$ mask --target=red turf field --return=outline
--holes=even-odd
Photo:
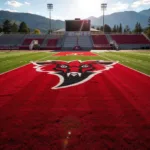
[[[107,149],[126,150],[148,150],[150,147],[150,79],[149,77],[134,71],[119,64],[117,64],[111,69],[95,76],[87,82],[76,86],[60,89],[50,89],[58,83],[59,79],[57,76],[41,72],[36,72],[32,63],[21,68],[2,75],[1,74],[0,80],[0,149],[22,149],[29,150],[33,149],[38,150],[103,150]]]
[[[56,54],[53,55],[56,56],[67,56],[71,55],[82,56],[98,56],[98,55],[91,52],[60,52]]]

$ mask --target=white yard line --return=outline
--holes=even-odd
[[[52,55],[48,56],[42,58],[38,60],[34,60],[36,61],[39,61],[49,57]]]
[[[144,73],[134,69],[124,65],[121,63],[119,64],[130,69],[139,73],[148,77],[150,77],[150,75],[148,75]]]
[[[123,60],[124,61],[129,62],[133,62],[135,64],[133,65],[140,66],[136,64],[144,61],[140,60],[141,61],[133,59],[128,61],[129,60],[125,57],[120,55],[121,54],[117,55],[114,54],[114,56],[115,56]],[[144,69],[150,70],[150,68],[148,68],[144,66],[141,67]],[[145,62],[145,63],[149,64],[149,62]]]
[[[139,73],[148,77],[150,77],[150,75],[148,75],[144,73],[139,71],[127,66],[122,64],[123,63],[118,63],[121,65],[130,69]],[[109,60],[110,60],[109,57],[98,55],[105,58]],[[111,61],[112,61],[112,60],[111,59]]]
[[[100,56],[102,55],[98,53],[98,56],[102,57],[110,61],[114,61],[115,60],[109,59],[109,58],[105,56]]]

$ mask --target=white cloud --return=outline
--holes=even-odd
[[[12,12],[19,12],[17,10],[11,9],[1,9],[0,7],[0,10]]]
[[[31,14],[35,14],[31,11],[27,11],[27,13]]]
[[[17,10],[11,9],[4,9],[7,11],[14,12],[19,12]]]
[[[133,8],[137,8],[141,6],[142,5],[150,5],[150,0],[138,0],[134,2],[133,2],[131,6]]]
[[[31,4],[28,2],[24,2],[24,4],[29,5]]]
[[[34,14],[41,15],[39,14],[41,13],[37,12]]]
[[[129,4],[120,2],[119,0],[117,3],[112,5],[112,11],[116,12],[121,11],[127,10],[129,8]]]
[[[13,7],[17,7],[15,8],[22,6],[23,4],[15,0],[11,0],[9,2],[8,0],[5,4]]]
[[[66,17],[54,15],[53,14],[52,19],[59,20],[66,20],[67,17],[65,16]],[[49,19],[49,16],[48,17]]]

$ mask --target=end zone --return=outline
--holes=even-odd
[[[98,55],[91,52],[60,52],[53,55],[54,56],[98,56]]]

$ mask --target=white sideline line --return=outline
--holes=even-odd
[[[1,75],[8,73],[21,68],[25,66],[31,64],[29,63],[26,64],[13,69],[0,74]]]
[[[32,63],[32,61],[29,61],[31,62],[26,64],[13,69],[0,74],[1,75],[5,74],[10,72],[21,68]],[[129,67],[122,64],[123,63],[118,63],[121,65],[135,71],[139,73],[148,77],[150,77],[150,75],[148,75],[144,73]],[[109,61],[113,61],[110,59],[108,58],[110,57],[102,56],[98,54],[100,56],[109,60]],[[36,61],[39,61],[48,57],[49,57],[51,56],[47,56],[45,57],[44,57],[38,60],[34,60]]]
[[[123,63],[118,63],[121,65],[130,69],[139,73],[148,77],[150,77],[150,75],[144,73],[132,68],[122,64]],[[110,60],[109,57],[98,55],[105,58],[109,60]],[[111,61],[112,61],[112,60],[111,59]]]
[[[44,57],[38,60],[34,60],[36,61],[39,61],[49,57],[51,56],[47,56],[45,57]],[[31,61],[30,60],[30,62],[31,62]]]
[[[31,60],[30,63],[28,63],[24,65],[20,66],[8,71],[1,73],[0,74],[0,75],[4,75],[5,74],[13,71],[19,69],[28,65],[31,64]],[[36,60],[34,61],[39,61],[48,57],[50,56],[45,56],[47,57],[44,57],[38,60]]]
[[[99,56],[104,58],[110,61],[115,61],[113,60],[112,60],[105,56],[102,56],[98,53]],[[118,60],[118,62],[119,62],[119,61]]]
[[[150,75],[144,73],[137,70],[124,65],[121,63],[119,64],[121,65],[135,71],[139,73],[148,77],[150,77]]]

